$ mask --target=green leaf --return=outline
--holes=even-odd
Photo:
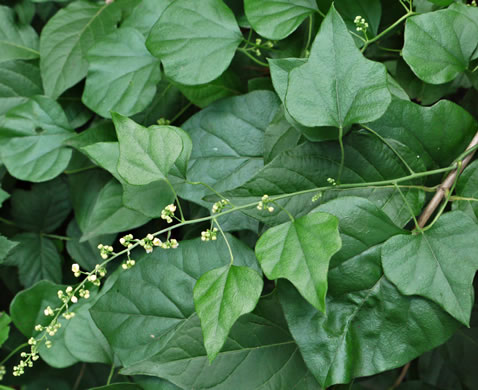
[[[176,161],[180,156],[183,149],[183,140],[176,127],[170,126],[154,126],[146,128],[136,123],[130,119],[114,112],[112,115],[118,138],[120,150],[120,155],[118,163],[118,173],[128,184],[135,185],[145,185],[161,179],[165,179],[171,169]]]
[[[39,281],[44,279],[60,283],[62,275],[61,265],[62,259],[53,241],[36,233],[21,233],[13,237],[18,244],[9,254],[3,263],[7,265],[19,267],[19,279],[23,286],[29,287]]]
[[[19,61],[11,61],[9,62],[0,62],[0,115],[4,114],[12,108],[25,102],[27,97],[42,94],[42,89],[39,68],[36,66],[27,62]]]
[[[283,107],[277,114],[266,129],[264,136],[264,162],[268,163],[281,153],[285,151],[293,149],[299,142],[301,135],[286,119]]]
[[[38,35],[32,27],[28,25],[17,25],[15,22],[15,14],[12,8],[4,6],[0,6],[0,51],[2,54],[0,57],[0,62],[21,59],[28,60],[38,58],[40,53],[38,51]]]
[[[66,247],[67,251],[74,263],[78,263],[83,268],[87,270],[92,270],[100,260],[99,256],[99,252],[97,247],[100,243],[104,245],[112,245],[115,238],[116,234],[100,236],[95,237],[85,242],[79,242],[83,233],[81,231],[75,219],[72,219],[68,225],[66,233],[69,239],[66,243]]]
[[[260,297],[263,287],[263,281],[261,275],[249,267],[240,267],[232,265],[227,265],[223,267],[214,269],[202,275],[197,282],[193,292],[196,311],[201,323],[206,351],[210,362],[214,360],[223,346],[232,327],[239,317],[254,310]]]
[[[76,219],[80,228],[83,233],[80,242],[86,241],[98,236],[128,230],[142,225],[149,221],[150,218],[123,206],[122,199],[122,185],[112,178],[105,172],[101,172],[94,170],[76,174],[69,176],[72,196],[72,201]],[[83,190],[88,187],[88,191]]]
[[[58,178],[48,182],[33,185],[30,191],[26,191],[21,189],[17,189],[12,193],[11,202],[11,211],[13,220],[17,226],[25,230],[36,232],[50,233],[57,229],[64,221],[71,211],[71,204],[69,194],[69,189],[66,180]]]
[[[168,332],[181,327],[194,315],[193,288],[199,278],[208,271],[229,264],[229,252],[223,239],[204,243],[198,239],[187,241],[181,241],[178,248],[173,250],[155,250],[152,254],[139,256],[135,267],[121,275],[112,289],[99,300],[91,310],[93,318],[124,365],[128,366],[157,353],[168,339]],[[260,272],[252,250],[233,237],[228,236],[235,258],[235,264],[239,266],[248,266]],[[198,341],[202,346],[202,336]]]
[[[88,73],[82,99],[83,103],[101,116],[109,118],[112,111],[128,116],[143,111],[152,101],[156,93],[156,85],[161,77],[159,61],[148,52],[145,45],[145,39],[139,31],[129,28],[122,27],[106,36],[88,50],[87,58],[89,63]]]
[[[88,68],[88,64],[86,56],[88,50],[93,44],[116,28],[116,23],[121,19],[121,13],[118,8],[106,4],[102,5],[82,0],[73,2],[56,13],[43,28],[40,39],[40,67],[45,91],[47,95],[56,98],[69,88],[76,84],[86,76]]]
[[[354,123],[369,122],[382,116],[391,101],[391,96],[387,85],[386,69],[383,64],[377,63],[366,59],[357,48],[344,22],[332,5],[322,24],[311,49],[309,60],[303,65],[290,70],[288,88],[285,99],[286,108],[294,119],[306,126],[332,126],[343,128]]]
[[[0,312],[0,348],[8,338],[10,329],[9,325],[11,321],[10,317],[5,313],[4,312]]]
[[[31,98],[23,104],[13,108],[0,118],[0,157],[11,175],[19,179],[34,182],[46,181],[57,177],[67,166],[71,157],[71,150],[62,147],[62,143],[72,135],[72,130],[60,105],[47,97],[37,96]]]
[[[240,94],[241,87],[241,83],[237,75],[231,71],[226,71],[216,79],[207,84],[190,86],[186,85],[176,84],[176,86],[191,102],[201,108],[205,107],[217,100],[231,96]]]
[[[137,211],[149,217],[156,218],[161,216],[161,211],[169,204],[174,202],[175,196],[168,183],[164,180],[155,181],[146,185],[131,185],[124,181],[119,174],[117,169],[120,153],[118,142],[100,142],[85,146],[80,149],[98,165],[107,170],[122,184],[123,190],[122,200],[124,205],[129,208]]]
[[[316,0],[290,0],[286,1],[276,0],[244,0],[244,6],[245,14],[253,29],[259,34],[271,40],[280,40],[286,37],[296,30],[306,17],[315,14],[318,10]]]
[[[402,235],[391,238],[384,245],[382,253],[382,263],[386,277],[395,284],[402,294],[423,296],[438,304],[451,315],[464,324],[468,326],[473,303],[473,279],[478,267],[478,260],[475,254],[478,249],[478,244],[475,238],[478,234],[478,226],[469,217],[459,211],[444,214],[426,231],[412,235]],[[459,267],[456,260],[459,259]]]
[[[341,249],[341,242],[338,230],[338,220],[334,216],[323,213],[314,213],[302,217],[292,222],[288,222],[274,227],[266,231],[257,242],[255,251],[258,260],[267,278],[273,280],[284,278],[292,282],[304,298],[320,311],[325,312],[325,299],[327,291],[327,275],[330,258]]]
[[[460,200],[452,202],[452,208],[455,210],[460,210],[467,213],[476,222],[478,222],[478,202],[473,201],[473,198],[478,198],[478,163],[476,160],[466,168],[459,178],[455,191],[457,196],[468,198],[468,200]]]
[[[275,94],[269,91],[255,91],[242,96],[234,97],[215,103],[200,111],[183,124],[184,129],[191,137],[193,148],[187,176],[189,181],[206,183],[217,191],[221,192],[235,188],[250,179],[263,165],[263,154],[264,132],[279,108],[279,102]],[[209,205],[201,199],[212,192],[200,185],[195,186],[182,184],[177,186],[178,193],[181,197],[205,206]]]
[[[6,258],[10,251],[18,245],[18,243],[14,242],[11,241],[4,237],[5,236],[0,235],[0,265],[5,258]]]
[[[126,375],[141,374],[163,377],[183,389],[206,388],[217,390],[230,390],[289,389],[316,390],[320,388],[307,370],[297,348],[289,333],[275,295],[259,300],[258,306],[254,312],[241,317],[232,329],[223,351],[219,353],[213,364],[208,365],[206,353],[201,341],[201,332],[199,319],[194,313],[182,325],[172,330],[166,337],[163,349],[154,356],[144,361],[123,369],[121,373]]]
[[[327,179],[337,177],[341,159],[340,149],[337,142],[328,142],[314,143],[306,142],[291,150],[285,151],[268,164],[244,185],[223,194],[236,205],[258,201],[265,193],[270,196],[329,186]],[[387,180],[407,176],[409,173],[398,158],[388,146],[371,134],[359,132],[348,135],[344,140],[345,156],[344,166],[341,183],[363,183]],[[325,192],[320,200],[325,201],[336,197],[353,195],[367,198],[383,209],[386,214],[399,225],[403,226],[411,219],[411,215],[399,192],[393,188],[356,188],[347,190]],[[313,192],[277,201],[297,218],[306,214],[315,206],[311,199],[315,195]],[[245,212],[269,225],[275,225],[288,220],[287,215],[277,208],[273,213],[250,209]],[[424,167],[420,159],[405,146],[390,140],[395,148],[416,172],[424,171]],[[424,201],[424,192],[403,187],[402,191],[416,216],[420,211]]]
[[[306,363],[323,388],[339,383],[347,383],[358,377],[371,375],[400,366],[447,340],[457,328],[459,323],[452,318],[431,301],[415,296],[403,296],[383,275],[381,267],[381,250],[385,241],[391,237],[403,233],[383,212],[366,199],[347,197],[334,200],[319,207],[316,211],[334,214],[339,220],[339,229],[343,243],[342,248],[331,260],[328,277],[327,312],[323,314],[308,304],[288,282],[279,282],[279,296],[290,330],[300,349]]]
[[[199,3],[186,0],[176,0],[164,10],[160,18],[153,28],[147,40],[147,47],[154,56],[160,58],[167,76],[178,83],[189,85],[205,84],[217,78],[224,72],[231,62],[237,48],[243,39],[233,13],[221,0],[203,0]]]
[[[151,29],[163,12],[174,0],[142,0],[139,4],[134,7],[131,12],[123,21],[120,28],[130,27],[138,30],[145,35],[149,34]]]
[[[412,151],[416,152],[416,157],[424,162],[427,168],[446,167],[461,153],[463,152],[475,133],[477,124],[474,118],[464,109],[456,104],[446,100],[442,100],[430,107],[423,107],[414,103],[401,100],[394,99],[383,117],[368,126],[388,139],[394,139],[408,146]]]
[[[407,20],[405,30],[405,40],[402,52],[405,61],[420,79],[431,84],[440,84],[448,82],[454,79],[468,68],[469,63],[478,45],[478,26],[468,20],[466,16],[456,11],[448,9],[412,16]]]

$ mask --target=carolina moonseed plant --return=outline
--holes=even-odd
[[[9,0],[0,11],[0,388],[126,389],[312,390],[352,388],[468,390],[478,388],[475,277],[478,266],[478,164],[474,155],[478,145],[478,9],[474,1],[396,0],[240,0],[84,0],[40,2]]]

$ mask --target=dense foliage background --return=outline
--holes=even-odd
[[[474,276],[478,266],[478,163],[471,160],[478,141],[478,9],[475,2],[444,0],[145,0],[88,1],[3,0],[0,13],[0,389],[50,389],[171,390],[175,389],[294,390],[336,389],[467,390],[478,389],[478,318],[474,301]]]

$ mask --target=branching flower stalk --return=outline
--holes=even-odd
[[[33,367],[33,362],[39,359],[39,348],[43,343],[48,349],[52,344],[50,338],[54,336],[61,327],[59,320],[60,316],[69,321],[76,314],[70,310],[72,305],[78,303],[79,299],[87,299],[91,296],[88,285],[100,287],[102,278],[106,277],[106,266],[120,256],[127,255],[127,260],[121,265],[124,270],[132,268],[136,262],[130,256],[131,251],[138,246],[143,247],[147,253],[151,253],[154,248],[169,249],[176,249],[179,245],[178,241],[170,237],[171,231],[184,226],[209,221],[216,226],[201,232],[201,241],[216,241],[218,232],[225,236],[217,221],[220,217],[235,212],[252,208],[272,212],[276,209],[271,205],[276,205],[293,220],[293,216],[278,203],[279,200],[310,193],[315,195],[311,198],[311,202],[315,202],[321,198],[324,192],[360,188],[416,188],[431,192],[434,188],[415,185],[399,185],[404,182],[441,173],[446,173],[463,167],[460,159],[448,167],[422,172],[415,173],[395,179],[364,183],[342,184],[337,183],[332,177],[328,179],[329,185],[275,196],[263,195],[260,200],[239,206],[234,206],[225,198],[213,204],[210,216],[189,220],[181,221],[173,215],[176,210],[176,205],[169,205],[164,209],[161,217],[171,224],[175,218],[179,222],[140,239],[135,239],[130,233],[120,238],[119,243],[126,248],[116,253],[112,246],[99,244],[98,247],[101,257],[104,261],[96,265],[92,271],[86,272],[81,270],[78,264],[72,264],[72,273],[77,277],[84,276],[83,280],[74,287],[69,286],[64,290],[58,290],[58,298],[63,302],[61,306],[54,308],[47,306],[44,310],[45,317],[53,317],[46,327],[38,323],[34,328],[39,334],[29,339],[30,352],[21,352],[22,359],[14,369],[13,375],[17,376],[22,375],[26,367]],[[463,159],[472,154],[476,148],[471,147],[459,157]],[[2,365],[16,352],[26,345],[22,345],[2,361]],[[161,241],[158,236],[167,234],[167,241]]]

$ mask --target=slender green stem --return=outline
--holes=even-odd
[[[413,11],[409,11],[394,23],[384,30],[379,34],[369,40],[368,39],[362,48],[360,52],[364,52],[369,45],[374,42],[378,40],[400,24],[409,17],[415,14]]]
[[[309,48],[311,41],[313,24],[313,20],[312,15],[309,15],[308,20],[308,25],[307,38],[304,50],[303,49],[304,56],[308,57],[304,54],[306,54]]]
[[[341,125],[339,128],[339,142],[341,154],[341,158],[339,170],[338,174],[337,183],[340,184],[342,176],[344,166],[345,154],[343,140],[343,128]]]
[[[296,221],[295,220],[294,216],[285,208],[277,202],[275,201],[270,202],[272,203],[278,207],[288,215],[291,221],[292,222]]]
[[[468,197],[463,197],[455,195],[451,195],[449,199],[451,201],[463,201],[478,202],[478,198]]]
[[[477,70],[478,70],[478,65],[476,66],[475,66],[471,72],[473,73],[474,72]]]
[[[181,219],[181,222],[185,221],[185,219],[181,205],[181,203],[176,191],[172,185],[169,180],[166,179],[166,181],[168,185],[173,193],[175,197],[176,203],[177,204]]]
[[[455,159],[454,162],[457,163],[460,161],[461,161],[468,155],[472,153],[476,150],[478,149],[478,144],[466,150]]]
[[[15,226],[17,225],[12,221],[2,217],[0,217],[0,222],[1,222],[8,225]]]
[[[221,227],[216,218],[214,218],[213,221],[215,223],[224,239],[228,249],[230,256],[230,265],[232,265],[234,260],[233,252],[226,235],[225,234]]]
[[[351,30],[349,30],[349,33],[353,35],[364,42],[365,44],[366,40],[365,38],[364,40],[364,38],[353,31]]]
[[[323,18],[327,17],[326,16],[318,7],[317,9],[317,13]]]
[[[419,225],[418,220],[417,220],[414,212],[408,201],[398,185],[395,184],[395,188],[397,189],[405,204],[410,213],[411,217],[412,217],[415,224],[416,229],[420,231],[421,232],[422,230],[420,226]]]
[[[192,103],[190,102],[180,110],[170,121],[170,123],[174,123],[190,106],[191,108]]]
[[[208,189],[220,198],[226,200],[227,200],[222,194],[218,192],[212,187],[205,183],[201,182],[196,182],[186,181],[187,184],[194,185],[201,185],[207,188]],[[229,204],[233,207],[235,206],[228,200]]]
[[[374,135],[390,149],[391,149],[393,153],[397,156],[411,174],[415,173],[405,160],[391,144],[377,132],[367,126],[363,124],[360,125],[366,130],[370,132]]]
[[[66,175],[74,174],[86,171],[93,169],[98,168],[96,165],[92,165],[90,166],[81,168],[70,170],[66,170],[62,173],[68,174]]]
[[[73,386],[72,390],[76,390],[78,389],[85,372],[86,367],[86,363],[82,363],[80,371],[78,377],[77,377]]]
[[[408,12],[412,9],[409,9],[407,5],[402,1],[404,0],[399,0],[400,3],[407,12]]]
[[[237,50],[243,53],[247,56],[253,61],[259,65],[266,67],[270,67],[269,66],[268,64],[264,62],[259,60],[253,56],[246,50],[242,48],[240,48]]]
[[[110,384],[114,374],[115,370],[115,366],[114,361],[111,366],[110,372],[109,375],[107,379],[106,385],[109,385]]]
[[[24,348],[29,346],[28,342],[20,345],[13,350],[1,361],[0,362],[0,366],[2,366],[13,356],[19,351]]]
[[[72,239],[69,237],[59,235],[43,233],[41,235],[45,237],[52,238],[52,239],[56,239],[64,241],[68,241]]]

